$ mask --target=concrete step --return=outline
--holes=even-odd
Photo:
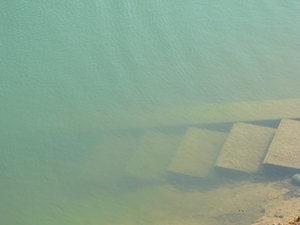
[[[140,141],[138,138],[128,138],[112,136],[103,136],[96,147],[86,162],[83,166],[79,177],[82,179],[92,181],[116,182],[118,180],[123,176],[124,170],[135,151]]]
[[[276,131],[276,129],[272,128],[243,123],[235,123],[232,128],[216,162],[216,169],[218,170],[230,172],[236,171],[248,173],[263,173],[263,166],[262,162],[267,152],[269,146]]]
[[[267,154],[263,162],[266,168],[270,170],[272,169],[289,172],[300,172],[300,122],[295,120],[283,119],[280,123],[277,131],[271,144]]]
[[[248,102],[227,103],[221,104],[188,105],[165,107],[152,107],[148,109],[140,110],[127,110],[116,112],[112,112],[102,113],[99,117],[92,120],[91,128],[114,129],[156,127],[188,125],[203,124],[228,123],[246,121],[271,120],[276,120],[286,118],[300,118],[300,99],[290,99],[288,100],[260,101]],[[87,121],[83,126],[87,126],[91,123]]]
[[[227,136],[227,133],[220,132],[190,127],[186,132],[177,152],[169,166],[167,171],[181,174],[203,178],[212,175],[212,173],[216,160],[225,141]]]
[[[142,138],[141,142],[137,148],[136,152],[134,154],[126,167],[124,175],[135,178],[140,178],[149,180],[153,180],[162,181],[165,177],[167,170],[168,166],[175,154],[182,140],[182,137],[176,135],[172,135],[155,132],[146,132]]]

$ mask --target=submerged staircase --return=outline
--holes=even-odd
[[[109,115],[114,118],[110,124],[102,123],[103,129],[140,129],[140,133],[131,137],[120,137],[116,135],[104,135],[93,153],[82,169],[81,178],[91,180],[117,180],[124,176],[150,180],[164,180],[167,173],[173,173],[202,178],[214,176],[215,172],[223,174],[259,174],[270,171],[279,171],[283,173],[300,173],[300,122],[296,120],[300,117],[300,100],[295,98],[290,100],[280,100],[272,101],[217,104],[211,104],[196,106],[161,108],[142,111],[133,111]],[[218,124],[226,125],[231,128],[225,132],[218,129]],[[173,127],[180,130],[180,134],[169,132]],[[263,126],[267,123],[271,126]]]

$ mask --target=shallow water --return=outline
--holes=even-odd
[[[157,182],[120,176],[123,167],[134,153],[134,148],[105,155],[102,170],[111,170],[110,159],[116,169],[104,176],[90,181],[82,178],[83,171],[105,134],[140,140],[147,130],[182,136],[189,124],[183,113],[171,114],[179,123],[161,123],[169,111],[175,112],[202,104],[276,100],[299,98],[300,21],[298,1],[270,1],[242,3],[238,1],[153,1],[149,2],[129,1],[68,1],[12,1],[1,3],[0,21],[2,25],[0,36],[1,55],[0,110],[1,188],[0,215],[4,224],[157,224],[186,221],[192,224],[208,223],[212,217],[208,212],[218,208],[216,200],[209,200],[209,194],[214,195],[215,191],[226,199],[228,181],[183,179],[169,176]],[[229,132],[231,124],[218,124],[212,129]],[[247,222],[260,217],[261,212],[252,210]],[[229,216],[230,212],[220,210],[215,213]],[[238,221],[241,214],[233,214],[232,219]],[[135,118],[134,123],[126,121],[131,116]],[[112,179],[115,174],[120,175],[117,180]],[[224,218],[230,225],[232,220]],[[129,122],[135,129],[128,128]]]

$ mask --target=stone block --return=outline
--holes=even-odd
[[[110,129],[120,129],[169,126],[175,126],[197,124],[229,123],[243,121],[277,120],[285,118],[300,118],[300,99],[289,99],[285,100],[260,101],[246,102],[239,102],[216,104],[190,105],[186,105],[154,107],[147,107],[146,109],[110,112],[112,111],[95,114],[97,117],[90,118],[90,116],[86,116],[84,117],[80,114],[76,122],[80,123],[81,127],[86,127],[89,129],[95,128]],[[83,121],[82,118],[88,118]]]
[[[167,171],[198,177],[206,177],[210,175],[216,162],[216,160],[225,141],[227,136],[227,133],[220,132],[190,127],[186,132],[184,136],[183,140],[179,147],[177,152],[169,166]]]
[[[125,168],[128,162],[135,151],[140,139],[135,138],[126,138],[110,136],[103,136],[94,151],[83,167],[80,178],[87,180],[96,181],[115,181],[119,179],[123,174]]]
[[[282,169],[287,170],[285,169],[292,170],[300,170],[300,122],[295,120],[283,119],[280,123],[276,133],[265,158],[263,162],[265,166],[270,167]]]
[[[248,173],[261,173],[263,169],[262,163],[268,149],[270,143],[277,129],[272,128],[243,123],[239,123],[234,124],[224,145],[217,160],[216,167],[218,169],[226,169],[245,172]]]
[[[155,132],[147,132],[143,137],[140,144],[137,149],[130,161],[125,171],[125,175],[131,177],[147,179],[154,180],[163,180],[165,176],[168,167],[180,144],[182,138],[176,135],[172,135]]]

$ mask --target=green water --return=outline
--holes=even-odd
[[[290,99],[299,98],[300,44],[300,3],[296,1],[199,1],[137,1],[133,0],[113,1],[94,0],[80,1],[30,1],[3,0],[0,4],[0,77],[0,150],[1,186],[0,216],[4,225],[46,224],[120,224],[126,220],[130,224],[156,224],[143,214],[149,212],[163,191],[156,187],[147,186],[116,184],[84,184],[77,180],[82,167],[105,132],[98,119],[116,111],[146,109],[157,107],[177,107],[197,104]],[[137,137],[143,133],[129,134]]]

